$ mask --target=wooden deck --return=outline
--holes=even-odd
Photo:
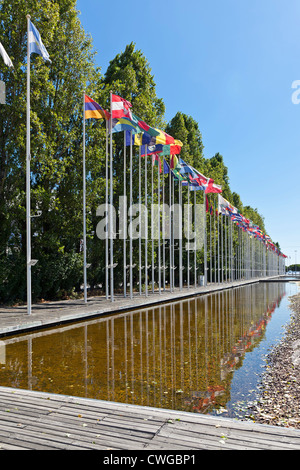
[[[249,422],[189,413],[130,405],[104,401],[0,387],[0,449],[6,450],[98,450],[110,452],[119,451],[150,451],[157,452],[172,451],[181,453],[202,450],[300,450],[300,430],[262,425]]]

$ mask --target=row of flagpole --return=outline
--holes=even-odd
[[[87,117],[106,118],[106,150],[105,173],[106,188],[105,192],[106,212],[109,217],[109,231],[107,230],[105,240],[105,284],[106,298],[114,302],[114,269],[116,265],[114,261],[114,241],[115,237],[113,219],[113,118],[121,116],[129,119],[130,125],[138,120],[139,132],[153,130],[155,135],[163,134],[159,130],[152,128],[132,114],[130,110],[131,104],[122,98],[110,92],[110,113],[104,110],[84,93],[83,98],[83,264],[84,302],[87,303],[87,248],[86,225],[86,168],[85,121]],[[174,212],[172,217],[171,205],[174,201],[175,180],[178,181],[178,191],[179,206],[182,207],[182,194],[183,184],[180,174],[185,175],[184,179],[188,187],[188,203],[190,198],[190,190],[194,190],[194,232],[199,222],[196,212],[196,189],[203,190],[204,207],[206,207],[207,192],[220,193],[221,189],[210,180],[202,175],[196,170],[182,162],[188,171],[182,169],[180,165],[176,175],[171,168],[171,150],[170,152],[169,181],[169,281],[171,293],[175,288],[175,269],[179,269],[178,277],[179,289],[183,290],[183,270],[187,268],[187,283],[190,288],[190,249],[187,250],[187,266],[183,267],[183,255],[182,236],[179,237],[179,258],[177,267],[175,261]],[[31,292],[31,267],[38,261],[31,258],[31,221],[30,192],[30,161],[31,157],[30,128],[30,57],[33,52],[42,56],[45,62],[51,60],[38,31],[32,23],[29,15],[27,15],[27,53],[26,118],[26,236],[27,254],[26,258],[27,268],[27,314],[31,314],[32,303]],[[151,186],[151,205],[154,199],[153,170],[154,157],[158,159],[158,218],[159,222],[158,235],[158,265],[154,267],[154,240],[153,233],[151,238],[152,248],[151,265],[148,266],[148,181],[147,156],[151,153],[146,143],[145,150],[145,245],[145,295],[148,296],[148,271],[151,266],[151,274],[152,294],[155,287],[155,271],[157,267],[158,289],[161,294],[161,281],[163,277],[163,291],[166,284],[166,260],[165,243],[167,238],[165,232],[165,224],[161,235],[160,212],[160,154],[152,155]],[[127,296],[127,270],[129,266],[129,275],[130,297],[133,298],[133,250],[132,227],[133,183],[132,163],[133,157],[132,130],[130,134],[129,196],[130,210],[129,265],[127,265],[126,237],[127,229],[126,215],[124,212],[123,240],[123,272],[124,296]],[[227,244],[228,262],[230,266],[231,280],[233,280],[233,223],[231,218],[227,230],[230,235],[225,240],[225,254]],[[203,273],[204,285],[208,283],[207,274],[207,245],[206,212],[204,211],[203,227],[204,231],[204,264]],[[278,265],[270,252],[264,258],[263,272],[278,272]],[[139,240],[139,293],[142,294],[142,244],[140,235]],[[141,183],[141,148],[139,145],[138,184],[139,205],[141,205],[142,188]],[[127,169],[125,131],[124,132],[124,211],[126,207],[126,173]],[[243,249],[239,246],[239,266],[242,273],[242,264],[250,252],[249,246],[246,251],[245,245]],[[0,42],[0,52],[6,65],[13,68],[12,62]],[[194,252],[194,285],[197,286],[197,248],[195,243]],[[165,187],[165,172],[163,172],[162,185],[164,205]],[[221,238],[222,248],[221,252],[223,273],[223,257],[224,253],[223,238]],[[218,280],[220,283],[220,262],[218,253]],[[139,221],[141,230],[141,210],[139,210]],[[182,216],[179,229],[182,234]],[[87,109],[87,102],[93,106]],[[219,238],[219,217],[218,219],[218,240]],[[212,245],[210,232],[210,251]],[[212,253],[210,253],[210,264],[212,260]],[[161,267],[161,255],[164,260]],[[228,215],[233,215],[228,209]],[[209,275],[212,276],[212,268]],[[165,214],[163,209],[163,218]]]
[[[233,270],[246,273],[247,269],[242,270],[242,252],[247,257],[247,251],[243,252],[239,244],[237,255],[233,254],[233,223],[230,218],[226,229],[226,216],[225,224],[217,218],[217,230],[213,233],[217,240],[214,252],[214,269],[212,269],[211,214],[209,219],[210,235],[210,270],[207,265],[207,238],[206,215],[204,211],[204,253],[203,284],[207,286],[208,278],[207,272],[210,271],[210,283],[214,272],[214,282],[234,281],[239,276]],[[148,271],[151,266],[151,292],[155,292],[155,272],[157,268],[157,282],[159,295],[161,292],[161,281],[163,277],[163,291],[166,284],[165,234],[164,232],[165,226],[162,222],[162,245],[161,241],[160,202],[160,160],[158,166],[158,219],[159,217],[157,267],[154,263],[154,237],[151,231],[151,265],[148,266],[148,219],[147,215],[148,203],[148,182],[147,161],[148,149],[145,145],[145,198],[144,202],[146,210],[145,227],[145,266],[142,266],[142,237],[140,232],[138,243],[138,278],[139,294],[142,295],[142,271],[144,267],[145,287],[145,295],[148,296]],[[115,236],[112,217],[113,207],[113,169],[112,92],[110,92],[110,119],[106,121],[106,206],[109,217],[109,229],[106,233],[105,244],[106,298],[114,302],[114,269],[116,265],[114,261],[114,240]],[[126,213],[127,201],[127,179],[126,175],[127,169],[126,146],[126,131],[124,131],[124,143],[123,220],[122,234],[123,238],[123,285],[124,297],[127,297],[127,274],[129,268],[129,296],[133,298],[133,268],[136,266],[133,261],[132,213],[133,199],[133,156],[132,131],[130,131],[129,164],[129,222],[130,226],[129,241],[129,264],[127,265],[126,235],[127,231]],[[175,288],[175,271],[177,267],[175,263],[174,217],[170,209],[169,274],[169,283],[171,293]],[[179,253],[178,266],[179,271],[178,276],[179,290],[183,290],[183,270],[187,268],[187,287],[190,288],[190,250],[187,248],[187,266],[183,267],[183,256],[182,237],[179,237],[178,246]],[[179,206],[182,207],[182,182],[172,174],[170,164],[169,169],[169,198],[170,208],[174,203],[175,180],[178,180],[178,192]],[[141,148],[139,145],[138,154],[138,199],[140,205],[142,200],[141,185]],[[84,221],[84,298],[87,303],[86,248],[85,219]],[[194,286],[197,287],[197,248],[194,247]],[[151,184],[151,208],[154,202],[153,195],[154,188],[153,181],[153,159],[152,157]],[[194,231],[196,231],[197,216],[196,211],[196,191],[194,191]],[[109,179],[108,176],[108,131],[110,136],[109,163]],[[204,189],[203,194],[203,206],[207,207],[207,195]],[[238,256],[239,267],[234,268],[234,257]],[[139,206],[139,225],[141,231],[141,211]],[[188,183],[188,207],[190,200],[190,186]],[[163,202],[164,206],[164,188],[165,180],[163,172]],[[84,183],[84,192],[83,203],[85,206],[85,180]],[[162,247],[163,264],[161,267],[161,245]],[[180,230],[182,233],[182,220],[180,220]],[[188,219],[188,232],[190,227],[190,220]],[[218,215],[223,216],[222,212],[218,210]],[[162,218],[166,214],[163,209]],[[215,230],[215,214],[213,226]],[[218,190],[210,192],[222,192]],[[85,169],[83,174],[85,179]],[[85,217],[85,207],[83,211]],[[187,237],[189,241],[189,231]],[[188,217],[190,213],[188,208]]]

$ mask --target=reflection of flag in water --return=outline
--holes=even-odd
[[[85,119],[93,118],[98,119],[104,119],[108,120],[110,118],[110,114],[106,111],[96,102],[89,97],[89,96],[85,95]]]

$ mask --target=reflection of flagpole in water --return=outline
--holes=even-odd
[[[28,389],[31,390],[32,390],[32,360],[33,356],[32,351],[32,338],[29,338],[28,340],[27,347],[28,359]]]
[[[127,388],[128,380],[128,370],[127,347],[127,318],[125,315],[124,320],[124,345],[125,349],[124,353],[125,369],[125,375],[124,386],[126,394],[125,395],[125,400],[127,404],[128,402],[128,386]]]

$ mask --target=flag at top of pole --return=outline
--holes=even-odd
[[[45,61],[49,61],[51,64],[51,61],[48,53],[41,39],[40,33],[39,32],[33,24],[29,18],[28,40],[29,46],[29,53],[36,53],[42,56],[44,60]]]
[[[123,117],[127,117],[132,120],[132,114],[129,108],[133,107],[132,106],[130,102],[117,95],[113,94],[111,94],[111,111],[112,119],[116,118],[118,119]]]
[[[9,67],[13,68],[13,64],[10,58],[4,48],[2,44],[0,42],[0,53],[3,59],[5,64]]]

